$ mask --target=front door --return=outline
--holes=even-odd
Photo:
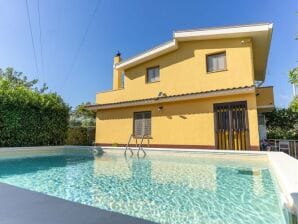
[[[246,101],[240,101],[242,102],[222,103],[218,104],[214,104],[215,128],[215,134],[216,148],[221,149],[244,150],[249,150],[249,134],[247,112],[247,105]]]

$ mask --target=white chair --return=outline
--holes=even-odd
[[[283,140],[279,141],[279,151],[285,152],[289,154],[290,150],[290,145],[289,141],[288,141]]]

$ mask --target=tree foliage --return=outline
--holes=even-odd
[[[24,146],[47,145],[52,145],[63,144],[66,137],[69,115],[69,108],[62,98],[55,93],[46,93],[47,86],[44,85],[40,88],[36,87],[38,80],[29,80],[21,73],[15,71],[11,68],[8,68],[4,71],[0,69],[0,146]]]
[[[86,102],[79,105],[70,113],[70,126],[81,127],[94,127],[95,125],[95,116],[96,116],[94,112],[87,109],[86,108],[85,106],[90,105],[92,104],[90,102]]]
[[[298,67],[296,68],[295,68],[291,70],[290,71],[288,77],[289,75],[289,81],[291,84],[298,85]],[[290,102],[290,107],[294,112],[298,112],[298,97],[296,96],[294,96],[294,97],[291,103]]]
[[[292,110],[297,113],[298,113],[298,96],[295,96],[291,103],[290,102],[290,106],[291,110]]]
[[[298,67],[296,68],[295,68],[291,70],[290,69],[289,75],[289,79],[290,83],[295,84],[297,84],[298,82]]]
[[[44,82],[43,86],[40,88],[36,87],[36,85],[38,82],[37,78],[30,81],[28,80],[27,76],[26,76],[22,74],[24,73],[15,71],[13,68],[8,67],[6,70],[2,71],[4,70],[0,69],[0,79],[3,83],[3,84],[2,88],[11,89],[11,88],[22,87],[26,88],[31,89],[36,92],[43,93],[48,89],[48,88]]]
[[[95,127],[81,127],[77,126],[79,127],[69,127],[68,130],[66,142],[67,145],[92,145],[95,139]]]
[[[286,108],[276,108],[271,112],[266,114],[267,135],[268,139],[297,139],[298,137],[298,113],[294,111],[290,108],[284,109]]]

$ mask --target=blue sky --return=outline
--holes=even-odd
[[[95,102],[95,93],[112,87],[112,61],[117,49],[121,51],[123,58],[127,58],[154,46],[171,39],[174,30],[257,23],[264,22],[274,22],[274,29],[266,80],[265,84],[274,86],[276,105],[283,107],[288,105],[292,97],[292,89],[287,76],[289,70],[297,65],[298,57],[298,41],[295,41],[295,36],[298,31],[298,17],[296,13],[298,9],[298,1],[290,0],[252,0],[248,1],[230,0],[221,1],[217,0],[185,0],[181,1],[165,0],[99,0],[98,9],[87,33],[84,39],[83,37],[98,0],[40,0],[41,42],[38,21],[38,0],[28,0],[39,73],[36,70],[28,20],[27,17],[25,0],[0,0],[0,67],[5,68],[9,66],[23,72],[30,78],[37,78],[47,83],[51,91],[57,92],[72,106],[87,101]]]

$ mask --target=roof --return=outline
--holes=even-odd
[[[254,85],[252,86],[246,86],[234,88],[220,89],[207,91],[187,93],[176,95],[172,95],[168,96],[164,95],[158,97],[141,99],[138,100],[124,101],[114,103],[102,104],[98,104],[86,106],[86,108],[94,111],[101,110],[118,108],[129,107],[148,105],[173,102],[181,101],[198,99],[214,97],[220,96],[231,95],[242,94],[247,93],[251,93],[255,92],[255,87]]]
[[[254,70],[256,80],[263,81],[265,78],[267,63],[268,56],[270,47],[273,25],[272,23],[261,23],[263,24],[258,24],[235,26],[219,27],[203,29],[199,29],[176,31],[173,34],[173,39],[170,41],[155,47],[144,52],[127,59],[120,62],[115,65],[115,69],[126,69],[147,61],[157,57],[175,50],[178,48],[178,43],[183,41],[204,40],[218,39],[229,38],[248,38],[246,37],[252,38],[253,44],[253,48]]]

